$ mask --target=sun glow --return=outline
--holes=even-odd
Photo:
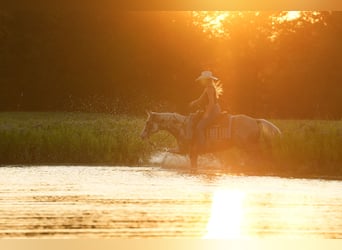
[[[292,21],[297,19],[301,17],[301,11],[287,11],[283,13],[284,14],[277,17],[276,18],[279,23],[282,23],[288,21]]]
[[[301,19],[304,21],[313,24],[323,20],[321,19],[323,18],[321,12],[315,11],[282,11],[277,15],[273,15],[270,17],[272,21],[277,23],[280,24],[287,22],[295,21],[299,19]]]
[[[241,24],[245,26],[249,24],[258,24],[259,26],[254,30],[262,30],[263,32],[268,31],[266,27],[270,27],[268,36],[273,38],[269,40],[273,41],[274,37],[278,35],[278,30],[282,29],[281,25],[288,22],[293,22],[296,28],[303,26],[304,23],[309,23],[313,24],[324,20],[321,12],[317,11],[285,11],[269,13],[254,11],[243,11],[245,12],[237,11],[192,11],[192,21],[193,25],[200,28],[203,32],[208,34],[209,38],[229,38],[232,26],[233,25]]]
[[[230,14],[230,12],[226,11],[194,11],[193,14],[193,24],[196,26],[201,26],[203,30],[203,32],[208,32],[212,35],[210,36],[219,37],[224,37],[225,35],[225,31],[223,22],[227,19]]]
[[[239,191],[233,190],[219,190],[214,193],[213,198],[210,218],[207,227],[207,233],[203,238],[212,239],[234,239],[242,237],[242,225],[244,214],[244,209],[243,205],[245,196],[245,193]]]

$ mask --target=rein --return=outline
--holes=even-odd
[[[157,143],[153,142],[149,139],[148,141],[152,148],[154,149],[158,149],[159,147],[158,148]],[[177,115],[173,115],[173,117],[176,121],[177,122],[181,123],[181,127],[184,127],[186,121],[185,120],[181,121],[179,121],[177,117],[175,116]],[[170,134],[165,133],[165,135],[160,139],[160,143],[161,142],[167,141],[166,140],[169,135]],[[167,147],[165,147],[161,150],[165,151],[169,151]]]

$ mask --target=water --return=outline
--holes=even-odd
[[[232,176],[216,169],[202,170],[196,173],[190,172],[185,168],[145,167],[106,167],[84,166],[59,166],[23,167],[12,166],[0,168],[0,238],[20,238],[24,237],[43,238],[111,238],[121,237],[150,238],[155,237],[170,238],[226,238],[230,239],[261,238],[342,238],[342,181],[335,181],[277,178],[273,177],[254,177]]]

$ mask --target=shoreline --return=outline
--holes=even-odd
[[[139,135],[144,126],[146,118],[132,115],[118,115],[90,113],[16,112],[0,112],[0,167],[6,165],[32,165],[36,166],[47,165],[78,165],[97,166],[101,165],[112,166],[139,166],[151,164],[148,159],[157,152],[148,142],[141,140]],[[257,160],[249,159],[249,155],[236,148],[232,148],[225,151],[214,154],[222,166],[232,166],[227,173],[263,176],[267,175],[306,178],[342,179],[342,137],[341,133],[342,121],[300,120],[270,120],[282,130],[283,134],[281,140],[271,140],[271,147],[263,144]],[[152,136],[151,141],[160,148],[174,147],[175,139],[162,131]],[[216,164],[209,159],[208,165]]]
[[[91,168],[93,167],[116,168],[161,168],[165,170],[175,170],[183,169],[180,171],[182,174],[187,173],[192,175],[211,176],[220,176],[227,175],[235,177],[260,177],[273,178],[296,179],[316,180],[333,181],[342,181],[342,176],[323,176],[298,174],[292,175],[288,174],[264,173],[242,172],[231,171],[225,170],[219,167],[215,169],[220,171],[208,170],[203,170],[203,166],[201,169],[191,169],[191,167],[171,167],[159,165],[134,165],[130,166],[120,165],[91,164],[86,165],[78,164],[64,164],[39,164],[35,165],[15,164],[12,165],[8,164],[0,164],[0,168],[28,168],[51,167],[77,167],[87,167]]]

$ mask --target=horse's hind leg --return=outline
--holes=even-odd
[[[258,143],[250,143],[245,147],[246,157],[246,163],[251,166],[255,166],[253,167],[256,168],[262,167],[258,165],[262,165],[263,161],[263,152],[260,144]]]

